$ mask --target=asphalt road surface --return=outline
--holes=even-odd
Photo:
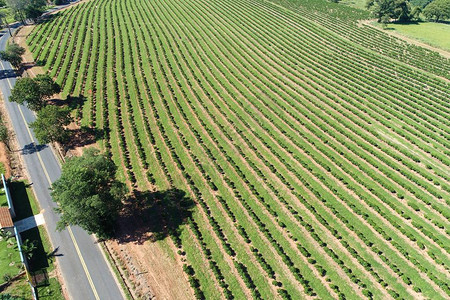
[[[52,244],[56,252],[56,261],[63,278],[70,299],[78,300],[101,299],[124,299],[121,289],[104,256],[100,247],[93,237],[77,226],[70,227],[60,232],[56,231],[56,224],[59,218],[54,211],[56,204],[52,201],[49,189],[52,183],[60,177],[61,167],[51,148],[47,145],[38,145],[33,133],[27,125],[35,120],[35,114],[25,107],[8,101],[12,88],[16,81],[15,73],[8,62],[0,61],[0,89],[17,138],[25,166],[32,182],[32,186],[42,209],[47,229]],[[0,50],[4,50],[9,36],[8,30],[3,30],[3,35],[0,39]]]

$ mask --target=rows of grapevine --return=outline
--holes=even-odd
[[[316,23],[322,26],[328,30],[346,38],[351,41],[385,56],[446,78],[450,80],[450,67],[449,60],[438,53],[403,41],[398,38],[389,35],[369,26],[358,23],[362,20],[370,18],[369,12],[364,11],[329,1],[323,1],[311,0],[307,1],[289,0],[260,0],[263,4],[278,5],[291,9],[291,14],[300,14],[303,18]]]
[[[195,212],[180,232],[173,232],[172,239],[186,263],[184,267],[195,297],[213,299],[274,298],[292,299],[307,298],[446,298],[450,296],[449,276],[450,160],[450,111],[448,83],[350,43],[347,35],[363,36],[364,32],[349,26],[331,32],[325,20],[320,26],[309,19],[322,20],[322,13],[304,16],[311,2],[302,7],[257,0],[193,1],[153,0],[91,0],[60,13],[51,20],[36,27],[28,38],[29,48],[63,87],[63,95],[85,96],[86,100],[78,112],[83,125],[93,126],[104,133],[100,144],[112,157],[121,170],[120,175],[132,191],[176,187],[185,191],[198,204]],[[428,60],[424,70],[439,63]],[[388,41],[379,47],[394,47]],[[358,43],[371,48],[361,39]]]

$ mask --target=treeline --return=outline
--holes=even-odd
[[[407,0],[368,0],[365,7],[370,10],[373,16],[376,17],[378,22],[386,24],[392,21],[407,22],[414,20],[419,20],[422,13],[426,19],[435,21],[436,22],[450,18],[450,0],[435,0],[430,2],[420,3],[418,5],[412,4]]]

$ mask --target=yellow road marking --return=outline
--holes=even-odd
[[[88,280],[93,292],[96,299],[99,300],[101,300],[100,299],[97,293],[96,289],[94,285],[91,277],[84,260],[83,258],[80,250],[73,234],[71,227],[68,227],[69,235],[70,235],[76,249],[78,255],[82,264],[83,269],[84,269]]]
[[[77,254],[78,255],[90,285],[94,294],[94,296],[97,300],[101,300],[100,299],[97,292],[85,262],[78,245],[73,234],[72,229],[68,227],[69,234],[75,247]],[[36,151],[37,156],[45,175],[48,182],[51,187],[52,183],[47,170],[44,164],[40,154],[37,150],[30,128],[29,128],[20,105],[18,105],[18,108],[25,125],[30,138]],[[14,89],[12,85],[9,78],[6,78],[7,81],[11,90]],[[4,70],[5,68],[2,61],[0,62]]]

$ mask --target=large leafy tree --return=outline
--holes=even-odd
[[[58,142],[62,143],[66,142],[69,136],[69,133],[64,127],[68,125],[72,122],[72,118],[70,115],[70,107],[60,107],[51,105],[43,107],[37,114],[37,118],[34,122],[29,125],[33,128],[34,132],[39,143],[44,144],[52,142]]]
[[[371,12],[373,16],[377,18],[378,22],[388,23],[390,19],[393,19],[401,21],[409,21],[410,17],[411,8],[409,2],[406,0],[367,0],[366,6]]]
[[[24,48],[14,43],[12,43],[8,45],[4,51],[0,51],[0,59],[3,60],[10,62],[12,66],[16,68],[17,69],[21,66],[22,62],[23,61],[22,56],[25,52]]]
[[[60,92],[61,90],[60,86],[48,75],[46,74],[38,74],[34,79],[37,84],[38,84],[40,92],[41,97],[45,99],[49,98],[55,94]]]
[[[434,0],[423,9],[423,13],[427,19],[431,19],[437,22],[441,20],[450,19],[450,0]]]
[[[60,92],[60,86],[54,82],[49,75],[37,75],[35,79],[26,77],[18,79],[13,89],[9,100],[21,104],[25,103],[31,110],[38,111],[44,107],[46,103],[45,100],[49,98],[56,93]]]
[[[62,175],[53,185],[53,189],[52,194],[53,200],[59,204],[59,210],[62,214],[57,228],[60,230],[69,225],[78,225],[90,233],[95,233],[99,238],[104,239],[112,237],[115,223],[122,207],[122,200],[125,194],[125,186],[115,178],[117,168],[112,160],[105,155],[99,154],[97,150],[91,148],[85,151],[81,157],[75,157],[67,160],[62,169]]]
[[[44,0],[6,0],[6,3],[13,13],[17,21],[24,23],[26,19],[32,19],[34,22],[45,11],[46,1]]]
[[[18,79],[14,87],[11,92],[10,101],[19,103],[20,104],[25,104],[32,110],[36,111],[40,109],[45,105],[40,93],[39,87],[36,81],[28,77]]]
[[[0,11],[0,25],[3,29],[3,27],[7,27],[10,35],[11,37],[12,35],[11,29],[8,23],[7,17],[7,13],[4,11]],[[6,6],[5,5],[5,3],[2,4],[2,0],[0,0],[0,7]]]

